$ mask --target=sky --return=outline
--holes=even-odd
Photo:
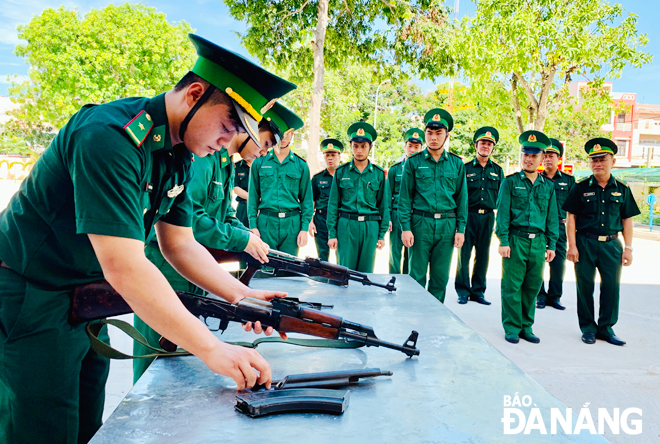
[[[28,23],[33,16],[40,14],[45,8],[57,8],[62,5],[71,9],[77,8],[82,15],[92,9],[99,9],[109,4],[111,0],[0,0],[0,96],[7,96],[9,83],[7,75],[27,76],[28,68],[22,59],[12,54],[19,41],[16,30],[17,25]],[[232,18],[222,0],[155,0],[142,2],[166,14],[170,22],[186,21],[200,35],[224,47],[248,56],[234,32],[244,32],[247,25]],[[614,80],[614,91],[637,93],[637,103],[660,104],[660,44],[660,10],[657,6],[657,0],[618,0],[627,12],[632,12],[639,16],[638,31],[648,35],[651,42],[643,49],[654,56],[654,62],[638,69],[626,68],[621,78]],[[459,17],[472,13],[476,7],[472,0],[459,0]],[[430,91],[434,86],[432,82],[425,81],[420,83],[424,90]],[[449,5],[453,6],[457,0],[446,0]],[[118,0],[114,4],[122,4],[125,0]]]

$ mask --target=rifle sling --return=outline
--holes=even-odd
[[[182,349],[173,352],[169,352],[158,347],[154,347],[150,345],[142,334],[130,324],[124,321],[116,319],[106,319],[89,323],[85,329],[90,339],[93,350],[100,356],[112,359],[150,359],[158,357],[189,356],[192,354]],[[291,338],[284,340],[279,337],[261,337],[252,342],[227,342],[228,344],[251,348],[256,348],[263,343],[281,343],[300,346],[318,348],[346,348],[350,349],[357,348],[364,346],[366,344],[356,341],[335,340],[327,339],[315,339]],[[148,354],[137,356],[125,354],[109,345],[98,338],[99,333],[103,326],[108,324],[114,326],[123,332],[141,345],[154,352]]]

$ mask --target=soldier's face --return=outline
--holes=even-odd
[[[336,152],[326,152],[325,154],[324,152],[324,157],[325,163],[327,168],[336,168],[339,164],[340,155]]]
[[[599,157],[589,157],[589,164],[590,168],[595,176],[601,176],[605,177],[610,174],[611,170],[615,163],[615,158],[611,154],[607,154]]]
[[[184,135],[184,142],[187,148],[194,154],[200,157],[215,153],[223,147],[228,147],[235,135],[240,132],[245,133],[244,129],[238,125],[236,121],[231,118],[231,110],[229,105],[225,104],[217,104],[215,105],[204,105],[200,107],[190,121],[188,126]]]
[[[407,141],[405,147],[405,152],[408,157],[422,150],[422,144],[420,143],[416,143],[409,141]]]
[[[544,154],[543,159],[543,165],[546,170],[550,170],[553,171],[557,170],[558,166],[559,158],[557,153],[551,152],[549,152]]]
[[[486,157],[486,158],[490,156],[495,146],[493,142],[488,140],[482,140],[484,139],[477,141],[476,148],[477,154],[481,156],[482,157]]]
[[[359,161],[363,161],[367,159],[371,148],[371,143],[367,142],[356,142],[351,142],[351,147],[354,159]]]
[[[522,153],[522,167],[525,172],[530,173],[537,171],[541,163],[543,157],[543,153],[537,153],[533,154],[529,153]]]
[[[276,139],[272,132],[265,130],[259,132],[261,148],[260,149],[252,139],[249,140],[241,152],[240,155],[243,159],[251,161],[266,154],[270,148],[272,148],[276,143]],[[246,138],[250,137],[246,134],[242,134],[236,137],[241,137],[241,144]]]
[[[442,148],[447,138],[447,130],[444,128],[435,129],[433,128],[426,128],[425,135],[426,143],[429,149],[434,150],[438,150]]]

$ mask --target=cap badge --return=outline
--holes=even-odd
[[[529,142],[537,142],[537,139],[535,135],[533,134],[529,136],[528,141]]]
[[[485,135],[487,137],[492,137],[492,133],[489,131],[487,131]]]
[[[365,136],[365,130],[363,128],[359,128],[357,131],[357,136]]]
[[[413,138],[419,139],[419,133],[415,132],[413,134]]]
[[[432,118],[433,121],[440,121],[441,119],[439,114],[435,114]]]
[[[596,151],[601,149],[601,145],[599,144],[595,144],[592,149],[592,151]]]
[[[331,143],[328,143],[326,147],[326,149],[333,149],[334,147],[335,146]]]

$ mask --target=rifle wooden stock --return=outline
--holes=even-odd
[[[305,321],[297,318],[286,316],[282,316],[277,331],[285,333],[299,333],[329,339],[337,339],[339,336],[339,329],[323,325]]]

